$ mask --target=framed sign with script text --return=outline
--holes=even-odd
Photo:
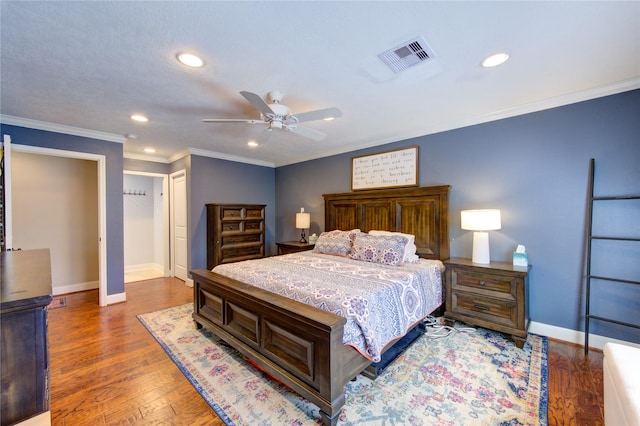
[[[352,158],[352,163],[351,186],[352,190],[362,190],[367,189],[418,186],[418,145],[406,148],[373,154],[358,156]]]

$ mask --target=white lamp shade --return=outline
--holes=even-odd
[[[304,212],[304,208],[301,208],[301,212],[297,213],[296,214],[296,228],[299,229],[306,229],[310,227],[310,214]]]
[[[500,210],[496,209],[484,209],[480,210],[461,210],[461,228],[465,230],[480,231],[496,230],[501,229],[501,219]]]

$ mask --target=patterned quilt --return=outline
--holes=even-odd
[[[442,304],[442,273],[444,266],[440,261],[420,259],[418,263],[406,263],[401,266],[389,266],[307,251],[303,252],[254,260],[218,265],[212,271],[336,314],[346,318],[343,343],[355,347],[364,357],[379,363],[382,350],[389,341],[402,336],[414,325]]]

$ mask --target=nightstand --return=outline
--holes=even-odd
[[[505,333],[511,335],[517,347],[522,348],[526,339],[529,322],[528,301],[528,275],[531,265],[527,267],[518,267],[506,262],[492,262],[486,265],[472,263],[471,259],[452,258],[444,262],[446,269],[445,277],[446,285],[446,304],[445,319],[450,320],[456,320]]]
[[[285,242],[277,242],[277,247],[278,255],[293,253],[310,250],[314,249],[314,244],[305,243],[301,243],[298,241],[287,241]]]

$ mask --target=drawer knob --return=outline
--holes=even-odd
[[[474,308],[481,310],[490,310],[490,307],[485,305],[476,304],[475,303]]]
[[[485,286],[486,285],[486,281],[480,281],[480,286]]]

